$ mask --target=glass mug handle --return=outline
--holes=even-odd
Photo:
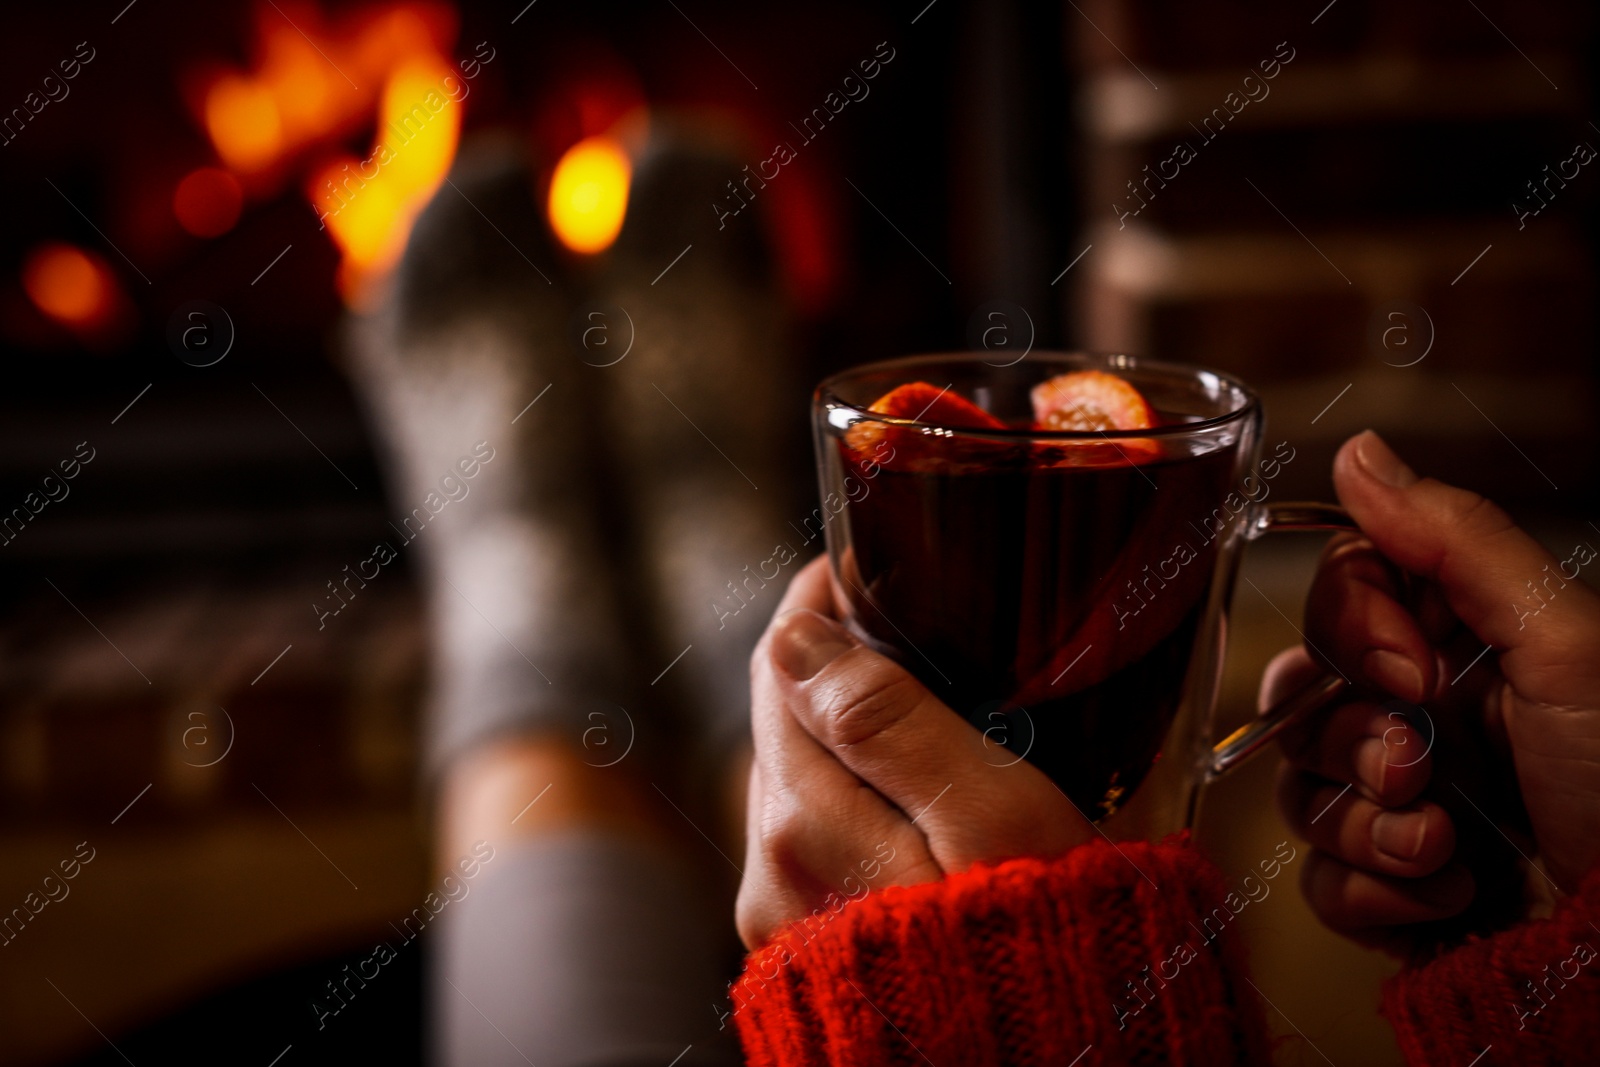
[[[1206,760],[1205,779],[1214,780],[1241,764],[1273,740],[1286,728],[1327,705],[1349,688],[1348,680],[1337,674],[1325,673],[1214,745]],[[1247,533],[1247,539],[1253,541],[1269,532],[1350,531],[1359,529],[1343,508],[1323,503],[1286,502],[1265,505]]]

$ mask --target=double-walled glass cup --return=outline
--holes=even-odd
[[[823,381],[812,396],[815,442],[833,578],[850,630],[866,644],[898,661],[982,733],[997,769],[1027,760],[1052,778],[1077,807],[1112,837],[1152,839],[1192,823],[1198,784],[1252,752],[1278,727],[1332,697],[1343,681],[1322,679],[1243,733],[1213,747],[1210,730],[1221,672],[1227,613],[1242,545],[1269,530],[1346,528],[1349,522],[1334,506],[1271,503],[1274,481],[1297,454],[1287,442],[1263,451],[1261,403],[1242,382],[1219,372],[1126,356],[1034,352],[1011,365],[995,366],[972,354],[918,356],[861,366]],[[1047,432],[1033,429],[1030,389],[1056,375],[1090,369],[1110,372],[1135,386],[1158,415],[1159,426],[1135,431]],[[969,429],[875,413],[868,407],[897,386],[920,381],[965,397],[1015,429]]]

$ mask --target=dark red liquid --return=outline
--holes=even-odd
[[[1063,465],[1060,451],[1015,446],[991,447],[979,462],[915,470],[863,467],[849,444],[838,443],[845,469],[864,484],[836,521],[841,573],[859,634],[898,660],[995,743],[996,766],[1024,756],[1051,777],[1085,814],[1097,820],[1117,810],[1153,767],[1183,694],[1183,684],[1216,571],[1216,552],[1233,527],[1224,500],[1230,491],[1236,456],[1232,447],[1197,455],[1091,466]]]

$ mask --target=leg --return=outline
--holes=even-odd
[[[436,1010],[435,1061],[447,1065],[537,1064],[541,1067],[572,1065],[734,1065],[740,1062],[736,1043],[717,1018],[732,960],[716,930],[727,926],[719,895],[704,892],[705,872],[693,869],[683,857],[694,854],[663,819],[660,798],[630,775],[587,765],[582,751],[555,740],[505,739],[463,756],[443,776],[440,815],[442,865],[494,848],[467,895],[444,911],[431,979]]]
[[[440,861],[445,867],[492,850],[463,895],[440,914],[432,967],[436,1050],[443,1063],[672,1063],[737,1063],[737,1054],[717,1012],[738,962],[731,927],[731,875],[685,821],[707,819],[669,774],[683,763],[662,723],[666,688],[646,685],[664,660],[659,604],[687,591],[656,581],[658,500],[634,478],[649,458],[655,476],[676,481],[663,436],[620,431],[646,415],[614,408],[617,377],[584,365],[564,348],[570,297],[531,268],[525,253],[555,272],[521,167],[504,158],[475,165],[466,156],[454,180],[419,221],[388,308],[363,325],[357,344],[356,374],[390,446],[402,537],[415,542],[430,597],[436,654],[426,747],[428,775],[440,785]],[[735,697],[690,699],[691,710],[743,711],[743,648],[732,652]],[[475,481],[464,473],[443,485],[465,453],[480,457]],[[498,221],[492,231],[475,212],[480,208]]]

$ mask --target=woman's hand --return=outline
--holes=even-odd
[[[1476,494],[1416,476],[1370,431],[1345,444],[1334,462],[1334,487],[1365,535],[1336,537],[1325,553],[1306,608],[1307,649],[1281,654],[1262,680],[1264,707],[1331,664],[1364,694],[1286,736],[1278,797],[1284,817],[1315,849],[1302,877],[1309,903],[1326,924],[1365,943],[1404,949],[1422,933],[1413,924],[1464,916],[1463,928],[1491,928],[1523,913],[1517,853],[1540,859],[1551,885],[1569,893],[1600,860],[1600,600],[1577,573],[1594,559],[1600,536],[1578,535],[1579,544],[1558,559],[1512,523],[1505,513]],[[1415,578],[1408,597],[1395,577],[1395,566]]]
[[[817,559],[798,573],[752,658],[754,759],[749,787],[747,858],[736,911],[739,934],[751,949],[763,945],[787,923],[836,912],[873,889],[931,881],[979,863],[1025,855],[1048,856],[1063,853],[1093,833],[1087,821],[1045,776],[978,732],[899,666],[859,645],[835,619],[826,559]]]

